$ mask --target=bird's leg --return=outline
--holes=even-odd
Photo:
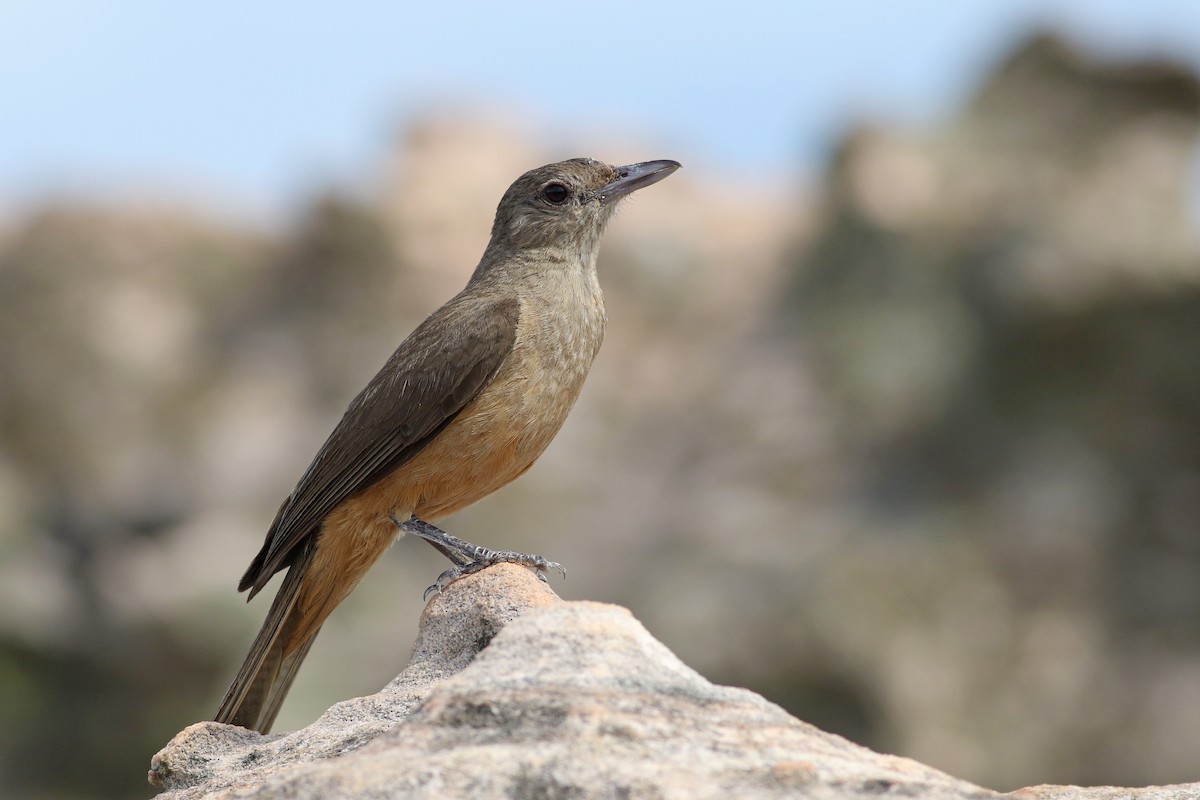
[[[404,531],[414,534],[428,543],[452,561],[454,566],[443,572],[425,593],[426,598],[434,591],[440,592],[453,581],[497,563],[514,563],[532,567],[540,579],[545,580],[544,572],[557,569],[565,578],[567,570],[560,564],[546,559],[539,555],[522,553],[506,550],[492,550],[466,542],[417,517],[413,516],[403,522],[392,516],[391,521]]]
[[[457,538],[431,524],[425,522],[414,516],[405,522],[400,522],[394,517],[390,518],[393,523],[404,532],[411,532],[432,546],[458,567],[465,567],[475,561],[474,554],[475,546]]]

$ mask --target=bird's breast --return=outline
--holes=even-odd
[[[523,474],[551,442],[575,403],[602,340],[605,320],[603,306],[597,290],[594,299],[523,297],[515,343],[493,379],[425,449],[399,471],[402,482],[419,495],[411,512],[424,519],[438,519],[472,503]]]

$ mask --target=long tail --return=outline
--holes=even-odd
[[[285,697],[321,626],[314,627],[309,635],[298,638],[296,634],[301,620],[301,609],[296,606],[300,588],[316,548],[310,545],[300,549],[285,576],[265,621],[236,677],[230,687],[214,719],[218,722],[236,725],[263,733],[269,732]]]

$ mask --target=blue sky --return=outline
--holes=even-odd
[[[1049,23],[1081,42],[1117,55],[1164,51],[1200,67],[1200,5],[1193,0],[991,0],[812,3],[790,2],[451,2],[231,2],[0,0],[0,209],[67,192],[127,192],[142,189],[200,190],[252,208],[285,209],[315,184],[360,182],[379,163],[389,138],[417,113],[433,105],[453,107],[478,102],[517,110],[551,139],[594,127],[628,131],[662,146],[653,152],[628,157],[677,157],[701,169],[816,172],[836,132],[856,117],[886,118],[917,127],[952,108],[1023,31]]]

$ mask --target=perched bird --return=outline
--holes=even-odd
[[[590,159],[574,159],[528,171],[511,185],[498,206],[489,244],[465,288],[417,327],[354,400],[278,512],[261,549],[238,585],[253,598],[277,571],[287,570],[264,624],[214,719],[267,733],[322,623],[396,538],[408,531],[426,540],[454,562],[431,589],[439,589],[459,576],[503,560],[526,564],[542,572],[562,567],[539,556],[475,547],[429,524],[486,496],[526,472],[559,430],[577,397],[602,340],[606,317],[596,273],[598,243],[620,199],[664,178],[680,167],[676,161],[662,160],[615,167]]]

